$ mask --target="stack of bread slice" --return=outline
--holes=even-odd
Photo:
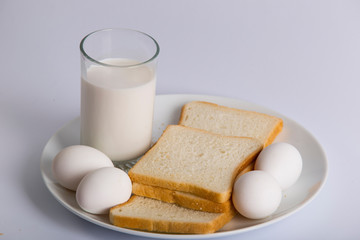
[[[110,210],[110,221],[117,226],[157,232],[184,233],[208,233],[215,232],[232,219],[236,214],[231,201],[231,192],[236,176],[252,169],[255,158],[264,147],[271,143],[282,128],[282,119],[264,114],[225,107],[210,103],[197,101],[188,103],[183,106],[179,125],[169,125],[156,143],[136,164],[128,173],[133,183],[133,196],[128,202],[114,207]]]

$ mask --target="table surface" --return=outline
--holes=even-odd
[[[80,66],[79,43],[82,37],[93,30],[112,27],[123,27],[136,29],[150,34],[159,42],[161,49],[158,68],[157,94],[194,94],[213,95],[245,100],[274,110],[296,121],[312,133],[324,148],[329,162],[329,174],[325,186],[315,199],[303,209],[285,219],[266,227],[226,238],[231,239],[352,239],[360,237],[358,223],[360,195],[358,187],[360,183],[360,154],[358,149],[360,128],[360,80],[360,1],[291,1],[246,1],[183,0],[179,1],[148,0],[120,1],[116,0],[94,1],[22,1],[2,0],[0,4],[0,143],[1,147],[0,156],[0,239],[141,239],[136,237],[100,227],[74,215],[59,204],[46,188],[40,173],[40,157],[45,144],[52,135],[62,126],[79,115],[80,101]]]

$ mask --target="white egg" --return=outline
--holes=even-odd
[[[292,186],[298,179],[301,173],[302,169],[302,158],[299,152],[293,145],[282,142],[278,142],[280,143],[275,143],[268,146],[263,150],[262,150],[257,159],[255,165],[255,169],[265,171],[271,174],[279,183],[283,191],[284,190]]]
[[[246,173],[237,178],[234,185],[232,197],[233,204],[238,212],[245,217],[252,219],[259,219],[267,217],[274,213],[279,206],[281,201],[282,196],[282,192],[280,187],[276,180],[269,174],[263,171],[258,171],[254,170]]]
[[[112,162],[105,154],[98,150],[94,148],[88,146],[80,145],[74,145],[65,148],[57,154],[53,160],[52,167],[52,171],[55,179],[63,186],[71,190],[76,191],[78,185],[83,177],[88,173],[99,168],[106,167],[112,167],[114,166]]]
[[[132,185],[131,181],[129,177],[125,172],[120,169],[113,167],[106,167],[94,171],[86,175],[81,181],[77,189],[76,194],[76,199],[80,207],[85,211],[95,214],[103,214],[108,213],[109,209],[114,206],[126,202],[130,198],[132,191]]]

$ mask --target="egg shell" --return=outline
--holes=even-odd
[[[239,213],[245,217],[252,219],[260,219],[265,218],[269,216],[276,211],[280,204],[282,197],[282,192],[280,187],[277,181],[269,174],[263,171],[258,171],[254,170],[246,173],[242,175],[237,178],[234,184],[232,198],[233,204],[236,209]]]
[[[282,189],[285,190],[292,186],[298,179],[301,173],[302,169],[302,158],[299,151],[292,145],[284,142],[280,142],[269,145],[261,151],[256,161],[254,169],[265,171],[271,174],[279,183]]]
[[[120,169],[113,167],[106,167],[104,168],[98,169],[86,175],[81,181],[76,192],[76,198],[77,202],[82,209],[87,212],[94,214],[104,214],[108,213],[109,209],[114,206],[126,202],[130,198],[132,191],[132,185],[131,181],[129,177],[125,172]]]
[[[54,177],[62,186],[71,190],[76,191],[77,187],[84,176],[88,173],[94,170],[104,167],[112,167],[114,166],[110,158],[100,151],[94,148],[88,146],[82,145],[73,145],[63,149],[57,154],[53,160],[52,165],[52,172]]]

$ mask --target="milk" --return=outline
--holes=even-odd
[[[108,155],[113,161],[121,161],[135,158],[142,154],[149,149],[151,140],[152,131],[153,109],[156,81],[156,77],[153,69],[143,63],[142,65],[122,68],[116,67],[106,67],[98,65],[93,65],[87,69],[87,77],[81,79],[81,144],[88,145],[96,148]],[[113,58],[100,61],[112,65],[127,65],[136,64],[136,62],[128,59],[121,59]]]

